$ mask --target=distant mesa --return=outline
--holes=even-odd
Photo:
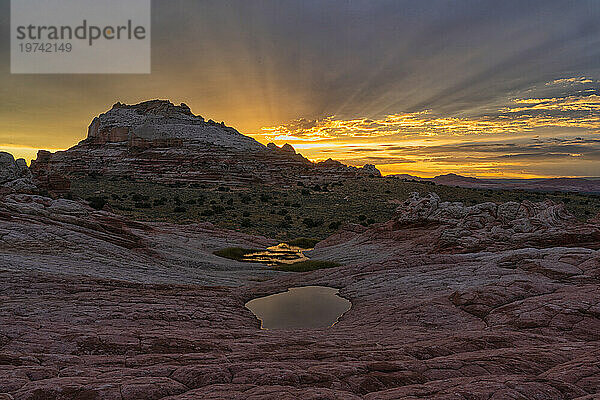
[[[478,179],[477,178],[461,176],[453,173],[452,173],[437,176],[433,179],[436,183],[440,183],[447,182],[451,184],[466,182],[471,183],[477,183]]]
[[[63,177],[68,180],[78,176],[98,176],[159,182],[200,182],[226,184],[241,184],[254,182],[281,184],[295,184],[298,180],[315,181],[329,181],[337,179],[369,175],[380,176],[380,172],[372,164],[359,169],[333,160],[322,163],[314,163],[302,156],[288,143],[280,147],[272,143],[266,146],[226,125],[194,114],[186,104],[176,105],[167,100],[151,100],[129,106],[118,101],[109,110],[93,119],[88,129],[87,137],[75,146],[67,150],[54,153],[40,151],[36,160],[32,161],[31,169],[37,182],[43,185],[58,177]]]
[[[593,193],[600,193],[600,179],[570,178],[545,178],[523,179],[506,179],[480,178],[468,177],[451,173],[449,174],[439,175],[433,178],[423,178],[416,176],[405,174],[401,174],[387,175],[388,178],[393,178],[414,181],[430,182],[441,185],[450,186],[455,186],[467,188],[492,189],[508,189],[512,190],[516,189],[547,192],[554,191],[572,192]]]

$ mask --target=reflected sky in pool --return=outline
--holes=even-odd
[[[261,328],[266,329],[322,328],[328,328],[335,324],[342,315],[351,308],[351,302],[337,295],[339,290],[334,288],[319,286],[292,287],[285,292],[259,298],[249,301],[246,305],[262,323]]]

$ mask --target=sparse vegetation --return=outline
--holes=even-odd
[[[213,252],[214,255],[225,258],[234,260],[241,261],[245,255],[257,252],[261,250],[253,249],[249,249],[238,247],[229,247],[231,248],[226,248],[219,250]]]
[[[312,238],[308,238],[302,237],[287,242],[290,246],[294,246],[299,247],[303,249],[309,249],[314,247],[320,240],[321,239]]]
[[[105,205],[107,202],[106,198],[101,197],[91,197],[87,199],[90,206],[91,207],[97,210],[101,210]]]
[[[507,190],[472,189],[433,185],[429,182],[410,182],[392,178],[374,179],[367,178],[342,180],[328,185],[319,184],[320,191],[311,190],[317,185],[307,183],[300,186],[295,183],[285,188],[262,185],[226,188],[222,186],[205,184],[175,185],[119,180],[82,178],[73,181],[71,188],[74,198],[92,199],[97,198],[92,206],[101,209],[107,202],[114,211],[138,220],[167,221],[183,223],[207,221],[221,227],[274,238],[284,242],[297,238],[323,239],[334,233],[345,223],[360,223],[367,226],[388,221],[393,215],[399,201],[405,200],[412,191],[424,194],[434,190],[445,201],[460,201],[468,205],[491,201],[496,203],[527,200],[536,202],[549,199],[555,202],[564,202],[568,210],[582,221],[600,213],[600,195],[556,192],[550,193]]]
[[[340,264],[333,262],[329,261],[313,260],[307,260],[289,264],[282,264],[276,268],[279,270],[290,272],[307,272],[322,269],[330,268],[334,268],[340,266]]]

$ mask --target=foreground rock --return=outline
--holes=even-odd
[[[0,263],[5,268],[17,271],[59,272],[74,275],[89,275],[102,278],[121,279],[136,282],[240,285],[250,279],[257,279],[273,273],[260,265],[241,263],[215,256],[211,252],[226,247],[265,248],[278,242],[262,237],[256,237],[216,228],[210,223],[179,225],[163,223],[143,223],[131,221],[105,211],[97,211],[82,203],[65,199],[53,199],[36,195],[14,194],[4,197],[0,203]]]
[[[239,184],[253,182],[281,184],[294,184],[298,181],[327,181],[343,178],[381,174],[374,166],[369,165],[364,168],[349,167],[337,162],[315,164],[294,151],[290,144],[280,147],[273,145],[266,146],[226,125],[194,115],[186,104],[176,106],[168,101],[155,100],[133,105],[115,104],[111,110],[95,118],[89,127],[87,138],[67,151],[52,153],[41,151],[32,163],[32,171],[41,185],[50,184],[62,177],[67,179],[79,176],[94,175],[160,182],[203,182],[225,184]]]
[[[200,234],[191,226],[139,224],[74,204],[40,198],[9,196],[2,203],[2,277],[0,320],[0,390],[18,399],[362,399],[591,399],[600,394],[600,252],[591,246],[560,247],[547,241],[536,248],[501,239],[491,250],[469,251],[471,240],[448,247],[439,243],[445,229],[463,228],[471,237],[487,227],[468,226],[469,213],[450,218],[447,210],[427,214],[429,201],[413,197],[388,224],[367,230],[352,228],[320,244],[313,254],[348,263],[341,267],[304,274],[280,274],[262,282],[248,281],[242,288],[189,285],[185,274],[198,281],[192,270],[180,270],[167,285],[134,283],[140,275],[129,266],[137,257],[151,275],[167,273],[161,266],[168,247],[175,259],[208,257],[200,243],[224,242],[230,234],[207,228]],[[261,331],[257,320],[242,305],[251,298],[306,284],[336,286],[354,305],[333,328],[325,330]],[[99,257],[122,260],[120,279],[102,280],[102,265],[81,269]],[[538,228],[544,230],[593,229],[576,224],[559,211],[560,218]],[[526,215],[518,212],[502,227],[537,226],[538,211]],[[68,253],[59,264],[42,265],[58,254],[57,247]],[[22,267],[26,246],[34,250],[28,268]],[[59,232],[72,232],[83,237],[75,241]],[[236,269],[234,264],[221,266],[223,274]],[[239,237],[239,241],[266,241],[258,238]],[[11,233],[20,226],[19,237],[11,241]],[[105,268],[116,274],[116,264]]]

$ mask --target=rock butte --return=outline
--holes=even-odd
[[[297,153],[289,144],[279,147],[272,143],[266,146],[226,125],[193,114],[185,103],[178,106],[166,100],[152,100],[133,105],[117,103],[108,111],[95,118],[89,126],[87,138],[68,150],[54,153],[40,151],[31,168],[39,185],[57,192],[64,191],[64,181],[83,175],[94,175],[160,182],[203,182],[235,185],[251,183],[295,184],[298,180],[321,181],[364,175],[382,175],[372,164],[360,168],[347,166],[331,159],[315,164]]]

